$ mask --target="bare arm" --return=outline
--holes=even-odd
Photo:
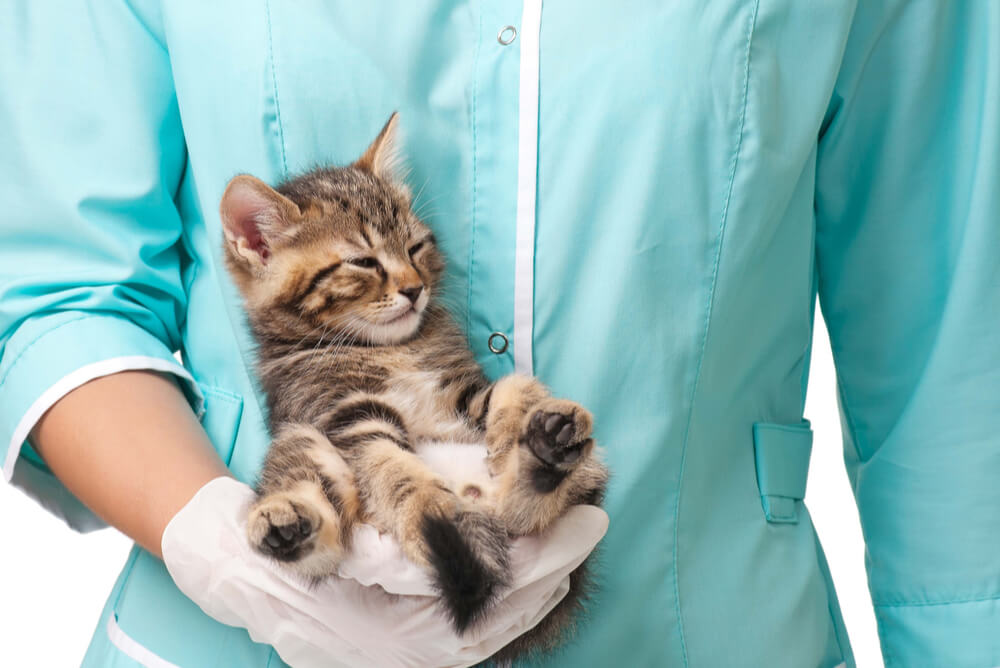
[[[151,372],[131,370],[96,379],[72,391],[53,406],[38,423],[32,433],[32,441],[42,458],[67,488],[100,517],[133,539],[151,553],[160,556],[161,535],[168,522],[204,484],[215,478],[229,474],[180,390],[170,378]]]

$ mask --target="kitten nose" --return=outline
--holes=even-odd
[[[405,296],[410,300],[411,304],[415,304],[423,290],[424,285],[420,284],[419,285],[405,288],[400,288],[399,292]]]

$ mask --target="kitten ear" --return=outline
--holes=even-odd
[[[369,171],[375,175],[397,184],[402,182],[401,168],[403,164],[398,126],[399,113],[394,111],[383,128],[375,139],[362,155],[353,165],[358,168]]]
[[[297,205],[257,178],[246,174],[237,176],[230,181],[223,195],[220,206],[220,213],[228,254],[255,270],[261,270],[269,260],[272,248],[278,243],[294,236],[295,223],[302,213]]]

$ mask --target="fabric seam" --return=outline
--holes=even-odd
[[[181,213],[182,192],[190,169],[190,154],[185,141],[184,148],[184,162],[177,185],[172,196],[174,208],[178,215],[178,220],[182,223],[179,237],[183,251],[187,256],[189,272],[187,276],[181,276],[181,284],[184,294],[185,305],[190,303],[191,290],[199,274],[202,264],[196,260],[197,256],[194,243],[190,237],[190,230],[188,226],[183,224],[183,217]],[[185,308],[178,322],[178,336],[179,340],[178,349],[181,350],[182,359],[186,359],[184,352],[184,333],[187,323],[187,308]],[[174,107],[178,106],[175,93],[174,98]]]
[[[711,322],[725,232],[738,162],[743,138],[748,100],[750,65],[752,40],[760,0],[755,0],[748,20],[745,49],[743,87],[738,129],[730,169],[725,201],[719,226],[717,247],[703,328],[703,333],[692,390],[688,418],[682,445],[674,512],[673,543],[673,557],[674,601],[683,665],[689,666],[680,601],[679,586],[678,545],[680,508],[687,451],[702,367],[707,346],[707,340]]]
[[[782,431],[799,434],[803,434],[814,431],[807,424],[798,425],[791,425],[776,423],[758,422],[754,424],[754,429],[761,430],[767,430]]]
[[[827,589],[827,610],[833,626],[834,636],[841,658],[846,660],[837,665],[846,668],[847,663],[846,658],[846,654],[844,650],[844,644],[840,632],[840,625],[836,623],[836,616],[835,616],[829,589]],[[824,586],[826,589],[826,578],[824,578]],[[853,660],[853,650],[851,653]]]
[[[483,9],[480,4],[478,30],[473,68],[473,81],[471,101],[472,159],[472,172],[470,240],[467,274],[466,336],[470,339],[472,332],[472,301],[473,271],[476,235],[477,210],[478,206],[478,144],[477,121],[477,106],[480,58],[482,45]]]
[[[880,640],[880,648],[882,652],[884,664],[888,668],[897,665],[895,654],[891,649],[884,641],[887,636],[885,627],[882,620],[879,615],[876,615],[876,624],[877,634]]]
[[[136,545],[133,550],[127,563],[122,578],[122,585],[118,592],[112,605],[110,614],[112,618],[117,619],[118,609],[125,591],[129,586],[132,572],[140,554],[141,549]]]
[[[268,55],[271,72],[272,86],[272,92],[274,101],[275,113],[282,164],[282,178],[288,178],[287,154],[283,126],[283,121],[280,109],[276,69],[276,63],[274,55],[274,39],[272,25],[272,21],[271,6],[269,0],[265,0],[265,5],[268,48]]]
[[[212,395],[229,402],[236,404],[242,403],[243,399],[240,395],[221,388],[217,386],[198,383],[201,387],[203,393]]]
[[[921,607],[929,607],[981,603],[995,601],[1000,601],[1000,594],[964,599],[958,599],[942,601],[923,601],[901,602],[873,602],[873,608],[898,608]]]
[[[236,352],[247,386],[246,396],[242,397],[245,409],[251,397],[259,415],[266,417],[268,413],[261,399],[261,393],[256,375],[255,366],[244,346],[239,345],[240,332],[248,331],[245,314],[240,310],[238,314],[234,314],[232,306],[227,298],[231,285],[227,280],[226,271],[220,271],[214,254],[211,255],[218,292],[219,302],[230,326],[230,331],[237,341]],[[276,122],[278,127],[278,141],[282,163],[283,177],[287,176],[287,163],[285,141],[278,92],[270,2],[265,0],[267,49],[272,78],[272,94],[274,101]],[[235,454],[236,443],[233,447]]]

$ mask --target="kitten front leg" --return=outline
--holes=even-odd
[[[466,402],[465,412],[471,426],[485,433],[489,456],[488,463],[491,475],[497,476],[506,470],[508,455],[515,450],[523,418],[541,401],[549,396],[547,389],[533,377],[520,374],[511,374],[500,379],[494,383],[480,387]]]
[[[500,379],[481,397],[491,473],[499,480],[499,505],[502,518],[511,531],[518,534],[532,533],[547,526],[571,505],[581,503],[599,503],[607,482],[607,470],[593,453],[592,418],[588,411],[573,401],[551,397],[545,387],[534,378],[516,374]]]
[[[256,489],[258,496],[249,513],[247,531],[250,543],[260,552],[286,563],[295,571],[309,578],[319,578],[332,574],[349,549],[353,528],[360,517],[360,503],[353,476],[345,461],[326,437],[314,427],[304,424],[292,424],[280,428],[269,450]]]

